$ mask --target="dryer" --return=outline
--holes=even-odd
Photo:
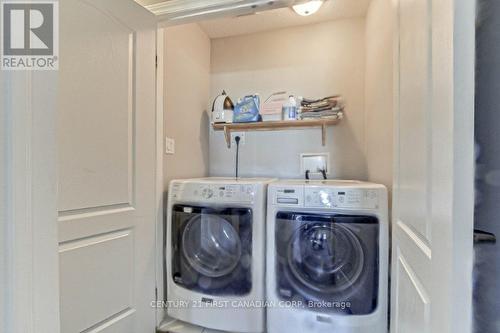
[[[168,196],[166,246],[167,295],[168,315],[179,320],[212,329],[234,332],[243,332],[256,333],[265,331],[265,252],[265,228],[267,185],[272,179],[203,178],[203,179],[175,180],[171,182]]]
[[[334,332],[350,333],[388,333],[388,216],[387,189],[381,185],[356,181],[281,181],[270,185],[268,191],[267,242],[267,328],[269,333]]]

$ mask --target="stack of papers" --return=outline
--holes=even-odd
[[[301,119],[340,119],[343,117],[344,105],[342,97],[339,95],[334,95],[336,96],[331,96],[320,99],[303,99],[301,103],[300,114]]]

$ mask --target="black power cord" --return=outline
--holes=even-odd
[[[239,148],[240,140],[241,140],[240,136],[235,136],[236,148],[236,159],[235,172],[235,176],[237,180],[239,173]]]

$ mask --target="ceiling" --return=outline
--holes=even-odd
[[[294,11],[289,8],[284,8],[266,11],[247,16],[224,18],[200,22],[200,25],[210,38],[219,38],[253,33],[309,24],[332,20],[359,17],[365,17],[369,4],[371,0],[327,0],[318,12],[310,16],[305,17],[297,15]]]
[[[318,12],[310,16],[304,17],[298,15],[289,8],[283,8],[265,11],[252,15],[237,17],[228,17],[198,22],[201,27],[207,34],[211,38],[220,38],[253,33],[309,24],[332,20],[359,17],[365,17],[369,5],[371,0],[327,0]],[[156,3],[167,2],[164,0],[135,0],[143,5],[148,5]]]

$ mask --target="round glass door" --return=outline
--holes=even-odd
[[[293,277],[306,287],[318,293],[334,293],[343,291],[356,283],[362,273],[364,262],[364,256],[363,249],[359,240],[353,232],[344,226],[333,224],[320,224],[306,224],[294,232],[290,239],[287,250],[288,264]]]
[[[230,222],[222,218],[215,215],[205,215],[201,214],[194,217],[188,221],[182,235],[182,252],[191,267],[201,274],[208,277],[215,278],[224,276],[232,272],[238,264],[241,256],[241,242],[238,233]]]

